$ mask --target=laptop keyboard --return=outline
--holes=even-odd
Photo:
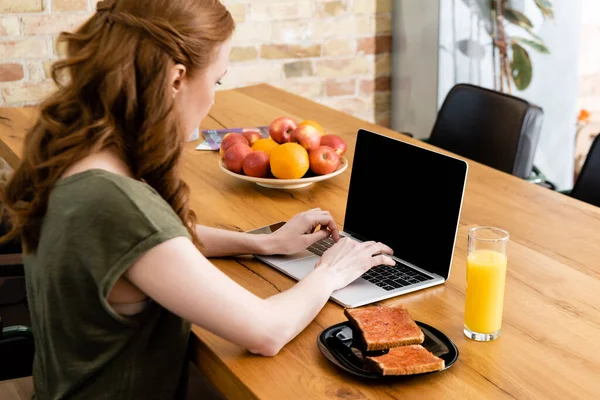
[[[433,278],[400,263],[398,263],[394,266],[382,265],[374,267],[362,275],[362,278],[388,291],[418,283],[433,279]]]
[[[323,253],[332,246],[333,246],[334,242],[332,238],[330,237],[325,239],[317,241],[307,248],[307,250],[321,257]]]
[[[382,265],[373,267],[360,277],[388,291],[433,279],[433,278],[403,264],[397,263],[395,266]],[[306,249],[319,256],[320,256],[335,243],[332,238],[327,238],[316,242]]]

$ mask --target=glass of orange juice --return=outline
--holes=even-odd
[[[464,332],[466,336],[477,341],[489,341],[499,338],[502,320],[507,262],[507,246],[509,238],[509,233],[503,229],[492,227],[474,227],[468,233],[467,281],[464,323]]]

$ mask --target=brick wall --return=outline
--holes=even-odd
[[[389,125],[391,51],[391,12],[393,0],[223,0],[238,23],[231,58],[231,66],[222,89],[266,82],[367,120]],[[58,58],[54,40],[61,30],[71,30],[87,18],[95,7],[96,0],[0,0],[0,106],[18,106],[35,104],[54,90],[49,78],[49,65]]]

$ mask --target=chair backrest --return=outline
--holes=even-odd
[[[469,84],[457,84],[449,91],[439,112],[429,139],[429,143],[462,156],[524,179],[529,178],[533,167],[533,162],[543,120],[543,110],[539,107],[515,96]]]
[[[581,170],[572,190],[571,191],[570,196],[593,205],[600,207],[600,135],[597,135],[592,143]]]
[[[32,375],[32,366],[35,349],[31,325],[30,314],[27,301],[27,297],[22,258],[22,249],[20,237],[0,245],[0,381],[28,376]],[[6,234],[9,227],[4,219],[0,223],[0,236]]]
[[[32,367],[35,350],[29,310],[27,303],[25,281],[23,277],[0,278],[0,381],[28,376],[32,375]]]

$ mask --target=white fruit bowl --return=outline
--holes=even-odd
[[[229,175],[239,179],[251,182],[263,187],[275,189],[293,189],[306,187],[314,183],[332,178],[344,172],[348,166],[348,162],[346,158],[342,156],[340,166],[333,172],[326,175],[307,176],[302,178],[296,179],[259,178],[252,177],[236,173],[227,169],[224,164],[222,159],[219,160],[219,165],[220,169]]]

